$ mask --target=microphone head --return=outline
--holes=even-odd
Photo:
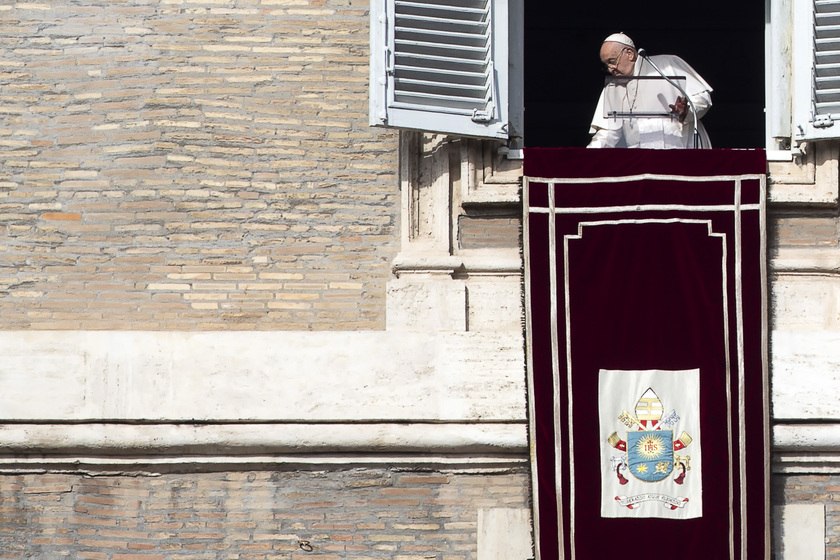
[[[645,59],[648,58],[648,54],[645,49],[641,48],[637,50],[638,55]]]

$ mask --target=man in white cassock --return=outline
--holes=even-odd
[[[623,33],[614,33],[606,38],[600,50],[600,58],[606,69],[613,76],[626,77],[660,76],[656,66],[667,76],[685,76],[684,90],[691,102],[681,95],[674,95],[674,101],[666,104],[674,118],[648,118],[608,117],[605,113],[605,90],[601,93],[591,125],[590,132],[593,136],[588,148],[626,147],[631,148],[711,148],[710,139],[700,120],[712,105],[711,96],[712,88],[698,73],[679,57],[671,55],[658,55],[647,58],[640,55],[632,39]],[[631,105],[637,101],[630,97],[640,92],[639,85],[628,82],[623,95]],[[695,140],[695,125],[698,133]]]

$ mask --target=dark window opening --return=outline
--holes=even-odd
[[[713,88],[713,106],[703,120],[714,148],[763,148],[765,143],[764,96],[765,51],[764,46],[765,0],[710,0],[701,5],[667,2],[658,0],[636,3],[603,0],[584,2],[525,2],[525,118],[525,145],[531,147],[583,147],[589,143],[589,126],[605,76],[598,57],[601,42],[610,33],[622,31],[632,37],[638,47],[644,48],[651,54],[671,54],[679,56],[691,65]]]

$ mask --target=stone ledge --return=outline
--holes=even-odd
[[[476,474],[515,472],[526,472],[529,467],[527,455],[482,456],[469,454],[457,455],[441,455],[415,453],[395,455],[385,454],[313,454],[238,456],[215,456],[211,455],[193,456],[95,457],[87,455],[72,455],[48,457],[34,455],[23,457],[0,457],[0,474],[55,473],[79,473],[88,476],[158,476],[168,473],[227,472],[252,471],[323,471],[368,468],[389,468],[402,471],[433,471]]]
[[[817,474],[840,473],[840,423],[836,424],[778,424],[773,427],[773,453],[772,468],[773,472],[787,474]]]
[[[475,274],[502,275],[521,274],[523,265],[518,247],[511,249],[478,249],[461,251],[457,256],[441,254],[401,253],[393,262],[393,268],[397,277],[410,273],[418,275],[439,274]]]
[[[833,424],[778,424],[773,427],[773,446],[776,451],[819,452],[830,451],[840,453],[840,423]]]
[[[285,455],[323,453],[339,454],[404,453],[499,455],[527,453],[527,426],[524,421],[516,423],[352,423],[257,423],[229,424],[177,424],[173,423],[139,424],[96,423],[74,424],[33,423],[19,424],[0,424],[0,456],[37,453],[43,455],[67,454],[155,456],[162,455],[223,455],[228,456]]]
[[[769,202],[774,205],[817,206],[836,206],[838,202],[838,168],[837,143],[833,140],[804,144],[804,153],[788,162],[768,161],[769,180],[768,185],[768,194]]]
[[[773,473],[780,474],[836,474],[840,473],[840,453],[821,453],[819,454],[811,453],[778,452],[773,454],[771,467]]]
[[[528,469],[527,431],[524,422],[516,424],[322,424],[156,425],[94,424],[75,425],[47,424],[0,424],[0,473],[55,472],[77,472],[92,475],[156,476],[167,472],[194,472],[305,469],[323,470],[387,466],[405,470],[428,469],[473,472],[493,472]]]
[[[833,247],[804,247],[800,248],[785,248],[777,250],[776,255],[770,259],[770,272],[778,274],[840,274],[840,249]]]

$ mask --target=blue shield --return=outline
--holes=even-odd
[[[643,431],[627,432],[628,469],[636,478],[645,482],[658,482],[666,478],[672,472],[674,459],[673,452],[673,432],[669,430],[654,430],[650,431]]]

